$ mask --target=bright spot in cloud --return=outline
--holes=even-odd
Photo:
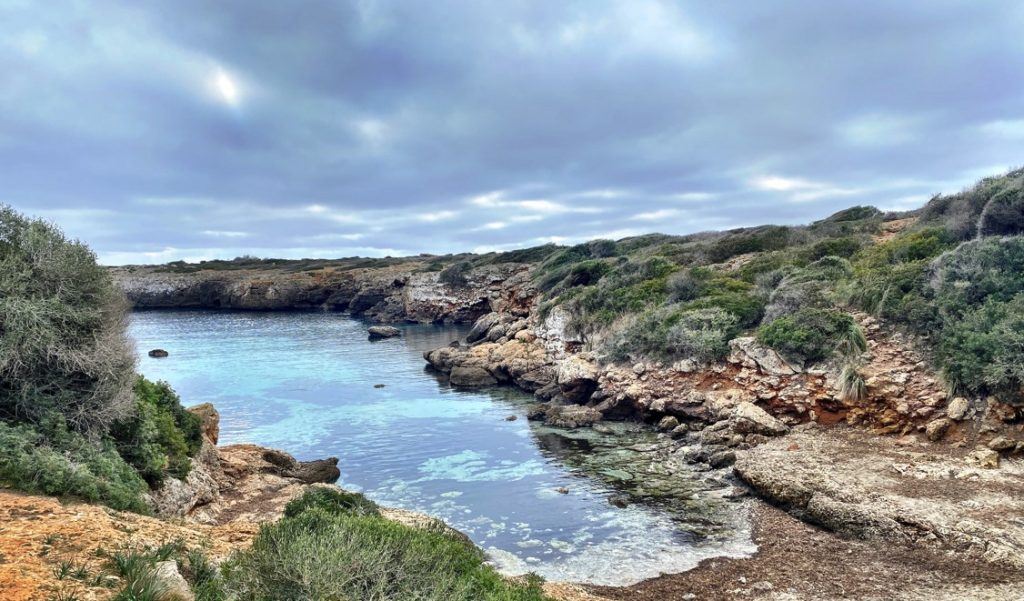
[[[238,83],[223,69],[218,67],[211,76],[210,84],[218,99],[222,102],[233,107],[238,106],[241,99],[240,89]]]
[[[662,209],[654,211],[639,213],[630,217],[631,220],[648,221],[656,221],[675,217],[679,215],[680,211],[673,209]]]

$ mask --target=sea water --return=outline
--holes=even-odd
[[[361,492],[380,504],[419,511],[441,518],[477,543],[501,571],[512,574],[534,572],[548,579],[624,586],[655,575],[684,571],[707,557],[744,555],[754,551],[741,507],[726,500],[697,473],[665,469],[653,451],[666,443],[644,426],[614,423],[606,434],[587,429],[571,431],[545,427],[524,418],[532,397],[509,387],[457,391],[425,366],[422,353],[465,335],[465,328],[402,324],[402,337],[368,342],[365,322],[339,314],[188,311],[149,311],[132,314],[131,330],[139,353],[139,370],[149,378],[169,381],[186,405],[211,402],[221,413],[220,445],[247,442],[283,449],[303,460],[339,456],[340,486]],[[169,357],[158,359],[145,355],[153,347],[169,350]],[[612,497],[629,500],[625,508],[609,503]]]

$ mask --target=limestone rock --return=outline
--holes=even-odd
[[[734,431],[743,434],[762,434],[770,436],[778,436],[786,433],[789,429],[785,424],[759,407],[747,401],[742,401],[734,407],[730,420]]]
[[[946,413],[949,418],[955,421],[960,421],[965,418],[970,408],[969,402],[964,397],[955,397],[949,404],[946,409]]]
[[[965,462],[987,469],[995,469],[999,467],[1000,461],[1000,456],[996,451],[986,448],[979,448],[969,454],[965,457]]]
[[[157,562],[154,566],[153,577],[158,584],[157,588],[162,592],[159,597],[160,601],[194,601],[195,597],[188,583],[178,570],[176,561],[171,560]]]
[[[376,325],[368,328],[367,331],[369,340],[377,340],[401,336],[401,330],[395,327],[391,326]]]
[[[952,423],[950,419],[946,418],[939,418],[928,423],[925,429],[925,433],[928,440],[935,442],[941,440],[948,431]]]
[[[556,379],[563,395],[569,402],[585,402],[597,387],[599,375],[599,371],[596,364],[578,355],[574,355],[567,358],[559,363]]]
[[[216,445],[219,439],[219,424],[220,418],[219,413],[211,403],[205,403],[188,408],[187,410],[201,419],[201,430],[203,434],[212,444]]]
[[[557,406],[549,407],[545,414],[545,422],[548,426],[567,428],[575,428],[589,426],[594,424],[602,419],[602,414],[594,408],[575,405],[569,405],[565,406]]]
[[[500,316],[497,312],[491,312],[479,318],[474,324],[466,337],[467,343],[473,343],[484,339],[491,328],[498,323]]]
[[[673,416],[665,416],[658,422],[657,426],[658,430],[663,431],[671,431],[679,426],[679,422],[677,418]]]
[[[486,369],[482,367],[474,365],[459,365],[452,368],[449,376],[451,384],[455,386],[468,387],[476,387],[491,386],[497,384],[498,380]]]
[[[753,337],[741,337],[729,341],[731,351],[728,360],[732,363],[736,363],[751,368],[758,368],[763,374],[778,376],[798,374],[800,370],[786,362],[777,352],[761,344]]]

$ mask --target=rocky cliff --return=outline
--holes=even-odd
[[[470,322],[490,311],[514,311],[521,302],[514,293],[527,267],[514,262],[471,268],[455,282],[443,282],[441,273],[424,260],[413,258],[391,262],[364,261],[359,263],[335,262],[310,267],[267,264],[235,269],[196,268],[183,270],[168,266],[129,266],[112,268],[112,276],[136,309],[188,308],[252,310],[322,310],[346,312],[384,322],[436,322],[453,323]]]

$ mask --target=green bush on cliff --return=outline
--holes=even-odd
[[[0,421],[0,484],[29,492],[60,496],[72,496],[86,501],[102,503],[116,509],[146,513],[147,507],[141,495],[148,487],[133,467],[128,465],[110,442],[98,444],[67,428],[59,417],[54,417],[51,423],[44,425],[46,434],[31,425],[11,425]]]
[[[111,434],[121,455],[152,485],[157,485],[168,475],[181,479],[186,477],[191,467],[190,457],[197,453],[202,443],[200,419],[183,408],[179,398],[166,382],[152,382],[140,376],[137,380],[134,388],[136,395],[136,410],[133,415],[114,424]]]
[[[263,601],[269,599],[355,599],[362,601],[385,601],[397,599],[412,599],[456,601],[544,601],[538,578],[529,578],[522,582],[509,582],[484,562],[483,552],[464,541],[436,529],[411,527],[357,511],[348,512],[324,511],[319,501],[303,502],[305,509],[261,528],[251,547],[236,555],[223,566],[225,588],[230,597],[242,601]]]
[[[336,488],[320,487],[314,487],[298,497],[290,501],[286,506],[284,512],[285,517],[295,517],[314,508],[329,514],[337,514],[379,515],[377,505],[361,494],[341,490]]]
[[[37,423],[53,411],[61,414],[70,428],[92,437],[104,433],[113,422],[130,414],[133,409],[134,354],[126,336],[126,303],[106,271],[96,263],[94,254],[82,243],[69,240],[55,227],[42,221],[28,219],[0,205],[0,419]]]
[[[167,474],[184,478],[201,439],[198,419],[185,411],[167,384],[153,384],[135,376],[134,352],[126,334],[127,316],[125,299],[90,250],[80,242],[69,240],[52,224],[23,217],[8,208],[0,207],[0,448],[0,479],[4,484],[25,490],[100,502],[123,510],[146,511],[142,495],[147,483],[158,484]]]
[[[789,359],[801,362],[813,362],[828,359],[838,352],[846,354],[855,354],[866,349],[866,343],[863,333],[851,316],[838,310],[828,309],[807,308],[798,310],[762,326],[757,333],[759,341],[776,350]]]

